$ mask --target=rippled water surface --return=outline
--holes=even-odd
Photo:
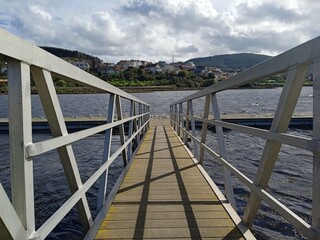
[[[312,155],[308,152],[284,145],[280,154],[268,186],[268,191],[301,217],[310,222],[312,170]],[[42,225],[67,199],[70,195],[67,182],[59,159],[57,151],[51,151],[34,159],[34,176],[36,223],[37,227]],[[254,114],[267,113],[274,113],[282,88],[277,89],[255,90],[231,90],[218,94],[219,107],[222,114],[239,113]],[[230,162],[250,178],[254,179],[264,146],[265,140],[234,131],[226,131],[225,135]],[[254,228],[255,233],[259,239],[303,239],[291,226],[265,204],[262,203]],[[79,95],[60,95],[59,98],[64,116],[91,116],[106,115],[107,110],[108,95],[102,94],[90,95],[83,94]],[[98,134],[72,144],[76,157],[78,166],[82,181],[86,181],[101,164],[104,134]],[[164,117],[168,114],[169,104],[195,92],[194,91],[172,91],[164,92],[138,93],[134,95],[151,105],[151,115]],[[83,230],[79,221],[77,212],[74,208],[47,238],[50,239],[81,239],[83,235]],[[0,133],[0,180],[10,198],[11,197],[10,186],[9,151],[9,134]],[[233,177],[238,213],[242,216],[248,197],[248,189]],[[221,168],[210,155],[206,155],[204,164],[206,169],[214,178],[217,185],[223,189],[223,178]],[[295,112],[312,112],[312,89],[304,87]],[[110,168],[110,177],[108,181],[108,192],[122,169],[122,160],[118,159]],[[87,194],[88,201],[93,214],[95,217],[98,184],[96,183]],[[32,99],[32,117],[40,117],[44,115],[38,96],[34,95]],[[0,96],[0,117],[8,117],[8,101],[7,96]],[[210,131],[207,137],[207,144],[214,149],[218,148],[214,132]],[[195,114],[199,115],[203,113],[203,99],[194,101]],[[290,134],[306,136],[311,136],[312,130],[296,130],[290,129]],[[33,143],[52,137],[48,134],[33,134]],[[119,147],[119,137],[114,135],[112,153]],[[128,114],[129,103],[124,100],[123,104],[125,108],[124,114]]]

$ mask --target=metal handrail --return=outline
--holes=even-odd
[[[223,167],[224,171],[225,194],[231,205],[236,209],[235,199],[233,191],[231,174],[250,189],[250,196],[242,219],[250,228],[253,224],[262,199],[298,230],[302,234],[311,239],[320,239],[320,190],[318,186],[320,179],[320,148],[319,144],[320,132],[320,36],[283,53],[228,79],[215,84],[171,104],[170,109],[170,117],[171,125],[180,137],[187,143],[189,137],[192,141],[195,156],[201,164],[204,159],[204,151],[215,158]],[[270,130],[264,130],[227,122],[221,120],[216,93],[250,83],[280,73],[286,73],[287,77],[277,107]],[[267,186],[274,167],[282,144],[288,145],[306,150],[313,154],[312,218],[312,223],[308,223],[296,214],[265,190]],[[261,158],[259,167],[253,180],[246,176],[229,162],[228,155],[224,138],[223,128],[229,129],[265,139],[266,143]],[[313,137],[296,136],[286,133],[310,65],[313,69]],[[218,151],[211,149],[206,143],[208,124],[215,126],[218,143]],[[203,117],[194,116],[193,107],[193,100],[204,97]],[[203,124],[199,140],[196,135],[195,121]],[[213,119],[209,119],[209,111],[212,111]]]
[[[98,211],[102,211],[106,200],[106,190],[109,166],[121,153],[125,167],[135,153],[131,151],[133,142],[139,143],[149,127],[150,116],[149,105],[143,101],[109,84],[20,38],[0,29],[0,59],[6,61],[8,66],[9,124],[12,202],[11,202],[0,182],[0,239],[12,238],[17,239],[45,239],[75,205],[78,210],[81,222],[85,230],[89,230],[93,224],[94,220],[91,213],[85,193],[99,180]],[[109,94],[108,111],[105,124],[69,134],[65,122],[53,82],[54,77],[64,80],[82,84]],[[36,230],[35,224],[34,197],[33,157],[57,149],[72,194],[52,216]],[[86,181],[82,182],[73,150],[71,144],[75,142],[103,131],[105,131],[105,137],[103,155],[100,167]],[[51,139],[37,142],[33,142],[32,135],[31,96],[31,74],[36,87],[53,136]],[[119,128],[120,141],[121,145],[116,152],[110,155],[112,131],[115,126]],[[130,117],[124,118],[122,114],[123,108],[122,99],[130,100]],[[128,124],[128,134],[124,129],[124,124]]]

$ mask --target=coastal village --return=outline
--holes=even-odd
[[[268,56],[249,54],[236,54],[213,56],[220,59],[220,65],[218,61],[214,62],[212,57],[199,58],[191,59],[185,62],[175,62],[173,56],[171,64],[161,60],[154,63],[149,61],[132,59],[130,60],[121,60],[117,63],[107,63],[95,56],[89,55],[81,52],[51,47],[41,47],[45,50],[79,68],[115,86],[123,88],[127,91],[142,91],[143,86],[152,90],[174,90],[179,88],[186,89],[200,89],[227,79],[252,66],[269,58]],[[264,88],[283,87],[285,80],[285,74],[280,74],[242,87],[257,88]],[[74,84],[58,79],[54,79],[56,87],[59,88],[59,93],[68,93],[73,88],[71,92],[84,91],[88,89],[77,89],[78,85]],[[7,77],[7,63],[4,61],[0,61],[0,93],[6,93]],[[312,74],[310,71],[304,85],[306,86],[312,85]]]
[[[231,77],[244,69],[221,69],[216,67],[199,65],[194,64],[192,61],[182,62],[174,62],[168,63],[164,61],[160,61],[155,63],[142,60],[122,60],[117,63],[107,63],[98,58],[77,52],[77,53],[84,57],[67,57],[59,56],[59,57],[77,67],[92,74],[113,85],[119,87],[130,87],[126,91],[131,91],[135,87],[155,87],[159,86],[168,88],[168,90],[179,88],[200,88],[208,86]],[[6,92],[7,72],[7,66],[6,62],[0,62],[0,92]],[[58,87],[70,88],[75,86],[63,80],[56,79],[55,84]]]
[[[182,71],[187,71],[195,74],[200,76],[207,77],[215,78],[219,80],[224,80],[238,73],[241,70],[228,69],[228,71],[222,71],[221,69],[214,67],[201,66],[197,66],[192,62],[178,62],[166,63],[165,61],[161,61],[154,63],[148,61],[140,60],[122,60],[117,63],[106,63],[101,60],[97,58],[91,60],[86,60],[74,58],[62,58],[72,64],[78,67],[83,70],[96,73],[100,76],[107,75],[116,75],[121,73],[131,68],[141,69],[146,72],[154,74],[165,73],[173,73],[178,74]]]
[[[165,61],[161,61],[154,63],[142,60],[122,60],[117,63],[106,63],[98,58],[93,58],[92,60],[88,60],[77,58],[61,58],[66,61],[83,70],[92,73],[96,73],[100,76],[107,75],[116,75],[121,73],[131,68],[141,69],[146,72],[154,74],[161,73],[173,73],[178,74],[182,71],[187,71],[195,74],[200,76],[207,77],[215,78],[219,80],[224,80],[236,74],[241,70],[228,69],[227,71],[222,71],[221,69],[214,67],[201,66],[197,66],[192,62],[178,62],[166,63]],[[2,76],[7,74],[7,66],[6,62],[1,62],[0,68]]]

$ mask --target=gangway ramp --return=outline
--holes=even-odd
[[[243,226],[239,218],[218,189],[206,174],[201,166],[196,161],[171,128],[168,120],[151,120],[151,126],[121,185],[95,238],[100,239],[175,239],[179,238],[190,239],[254,239],[252,233]]]

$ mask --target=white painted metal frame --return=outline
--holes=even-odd
[[[186,122],[185,127],[186,131],[189,131],[190,125],[190,116],[189,118],[190,112],[190,103],[191,102],[187,101],[186,112],[187,110],[186,115]],[[184,144],[187,145],[188,141],[188,136],[185,132],[184,136],[183,141],[184,139]]]
[[[191,123],[191,127],[193,136],[196,136],[196,132],[195,121],[193,117],[194,117],[193,104],[192,100],[187,101],[189,102],[190,109]],[[198,160],[199,158],[199,153],[198,146],[195,140],[193,138],[192,143],[193,141],[193,145],[195,156]]]
[[[12,204],[24,228],[27,230],[25,235],[29,235],[35,231],[34,195],[33,178],[33,163],[26,158],[24,147],[32,142],[31,100],[30,73],[30,66],[24,62],[13,61],[8,63],[8,79],[15,79],[16,81],[8,81],[9,95],[9,118],[10,122],[9,127],[10,149],[11,173]],[[1,204],[0,208],[6,206]],[[7,209],[1,209],[4,211]],[[4,221],[9,221],[8,219]]]
[[[108,169],[106,169],[106,171],[101,175],[99,183],[99,189],[98,200],[97,209],[99,210],[101,209],[105,202],[107,187]],[[103,153],[102,164],[103,164],[109,160],[110,156],[112,138],[112,134],[113,128],[110,128],[106,130],[105,134],[104,149]],[[107,123],[113,123],[114,116],[115,100],[115,96],[114,94],[110,94],[109,103],[108,108]]]
[[[220,82],[184,98],[172,104],[170,107],[171,124],[180,136],[179,131],[183,131],[192,139],[193,143],[200,147],[200,155],[195,154],[199,162],[202,162],[203,153],[202,149],[206,151],[216,159],[224,168],[224,178],[227,198],[233,207],[235,206],[230,172],[251,190],[247,206],[242,220],[249,226],[252,226],[254,220],[260,205],[261,199],[267,203],[285,219],[297,228],[299,232],[311,239],[320,239],[320,190],[319,186],[320,178],[320,80],[320,36],[269,60],[253,67],[227,80]],[[286,82],[281,94],[274,118],[270,130],[259,129],[221,121],[218,104],[215,93],[242,85],[277,74],[287,72]],[[308,223],[294,213],[288,208],[281,203],[265,190],[267,186],[275,164],[282,144],[285,144],[307,150],[313,153],[314,159],[313,163],[312,210],[312,223]],[[254,180],[248,178],[244,174],[229,163],[222,128],[234,130],[260,137],[267,140],[262,155],[259,167]],[[313,89],[313,137],[311,138],[294,136],[286,133],[305,79],[309,66],[313,67],[314,86]],[[192,100],[206,96],[206,98],[211,94],[211,102],[214,119],[207,119],[209,113],[208,101],[204,102],[204,117],[197,117],[193,115]],[[205,133],[207,130],[207,124],[215,125],[219,148],[218,153],[208,147],[205,143]],[[183,115],[185,119],[190,119],[192,124],[192,133],[185,127],[179,127],[182,125],[177,121],[181,113],[174,112],[175,107],[180,104],[186,102],[190,107],[190,111]],[[200,140],[196,137],[194,129],[195,121],[201,122],[204,127],[202,129],[202,135]]]
[[[184,120],[183,109],[183,105],[181,102],[179,105],[179,128],[184,128]],[[183,139],[185,134],[181,133],[183,135],[180,135],[181,139],[182,137]]]
[[[210,108],[210,104],[211,94],[209,94],[205,96],[204,111],[203,115],[203,119],[208,119],[209,115]],[[208,124],[207,122],[202,122],[201,138],[201,142],[205,144],[206,140],[206,139]],[[203,162],[204,156],[204,149],[201,144],[200,148],[199,157],[199,161],[202,165]]]
[[[230,173],[224,166],[223,168],[224,178],[225,188],[227,199],[229,199],[231,206],[236,209],[235,199],[233,190],[232,185],[232,181]],[[215,128],[217,136],[220,153],[220,154],[224,159],[228,161],[228,155],[227,151],[222,127],[216,125]],[[216,94],[211,94],[211,100],[212,112],[215,120],[220,120],[220,116],[217,98]]]
[[[93,223],[91,212],[86,197],[86,193],[98,179],[99,180],[98,209],[102,209],[105,203],[108,172],[109,165],[121,154],[125,166],[133,156],[132,143],[135,139],[139,141],[149,127],[149,107],[146,103],[131,95],[93,76],[25,41],[5,31],[0,29],[0,57],[8,62],[9,121],[12,203],[0,182],[0,239],[44,239],[59,223],[73,207],[77,206],[80,218],[85,230],[89,230]],[[110,94],[106,123],[96,127],[72,133],[68,133],[64,118],[53,82],[53,77],[58,77],[63,80],[77,82]],[[72,195],[39,229],[35,229],[33,167],[33,157],[57,149]],[[101,166],[86,182],[82,182],[73,150],[72,143],[103,131],[105,131],[105,140]],[[53,138],[44,141],[33,143],[32,136],[31,95],[30,73],[33,78],[51,130]],[[121,147],[110,157],[110,149],[112,142],[112,131],[113,127],[119,127]],[[126,99],[130,101],[130,117],[123,119],[121,99]],[[124,127],[124,123],[129,125],[127,138]],[[139,113],[136,114],[135,106],[139,106]],[[117,119],[113,118],[117,110]]]

